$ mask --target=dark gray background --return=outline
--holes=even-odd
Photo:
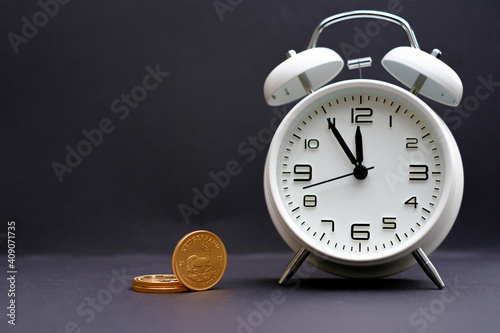
[[[500,307],[497,229],[499,113],[500,87],[480,88],[482,78],[500,83],[500,19],[500,4],[489,0],[400,1],[396,12],[410,22],[424,51],[441,48],[444,60],[461,76],[464,87],[462,110],[426,101],[447,121],[461,149],[465,171],[465,193],[461,212],[448,238],[431,258],[449,287],[437,291],[418,266],[389,278],[364,281],[337,278],[304,265],[288,287],[279,287],[276,282],[291,255],[268,216],[261,182],[268,143],[253,155],[241,152],[251,137],[265,133],[276,114],[264,101],[262,89],[267,74],[284,59],[287,49],[304,50],[316,25],[327,16],[353,9],[387,10],[390,0],[310,1],[220,0],[232,8],[219,17],[211,0],[69,1],[15,53],[7,34],[21,34],[24,18],[32,22],[41,9],[37,1],[0,1],[1,54],[0,169],[1,175],[0,238],[2,253],[6,248],[7,221],[16,220],[16,284],[17,326],[9,326],[2,310],[2,325],[19,332],[101,332],[277,332],[281,331],[350,332],[497,332]],[[132,275],[171,272],[170,256],[177,241],[189,230],[208,229],[221,236],[230,254],[227,272],[219,284],[209,291],[167,295],[139,294],[131,290]],[[67,145],[74,149],[85,138],[81,131],[94,129],[107,117],[115,128],[60,183],[50,165],[55,161],[64,163]],[[384,54],[396,46],[408,44],[400,27],[389,25],[351,56],[372,56],[375,66],[364,71],[365,77],[395,82],[379,65]],[[194,192],[212,181],[210,173],[223,171],[230,160],[239,163],[241,171],[187,224],[177,208],[183,203],[192,205]],[[112,109],[113,102],[142,84],[148,67],[157,68],[170,74],[123,120]],[[340,45],[355,45],[356,30],[365,28],[369,19],[341,23],[324,31],[318,44],[340,51]],[[7,260],[3,255],[0,303],[5,312],[8,303]],[[269,303],[277,292],[282,296],[269,316],[256,306]],[[336,80],[356,78],[358,74],[344,69]],[[103,307],[92,312],[88,303],[93,298]],[[244,329],[240,321],[252,320],[260,325]],[[294,105],[277,108],[282,113]]]
[[[231,253],[286,250],[286,246],[279,237],[267,213],[263,194],[262,177],[267,145],[253,157],[238,150],[240,145],[266,128],[275,115],[263,99],[262,87],[267,74],[282,61],[287,49],[304,50],[316,25],[327,16],[353,9],[388,9],[389,0],[313,1],[232,1],[231,9],[219,16],[211,1],[73,1],[60,6],[58,13],[16,52],[7,38],[9,33],[21,34],[24,16],[31,22],[41,8],[36,1],[2,1],[0,5],[1,47],[1,99],[0,126],[1,218],[0,233],[5,233],[7,220],[17,221],[18,251],[25,253],[105,254],[122,253],[171,253],[178,239],[188,231],[207,228],[220,236]],[[499,57],[500,53],[499,3],[491,1],[420,1],[400,0],[396,11],[411,24],[424,51],[441,48],[444,61],[457,71],[464,84],[464,98],[480,103],[467,105],[463,112],[425,100],[448,122],[461,150],[465,171],[465,192],[461,214],[442,248],[452,249],[492,249],[497,245],[498,168],[499,114],[500,86],[480,101],[476,97],[481,76],[500,83]],[[187,224],[177,208],[182,203],[192,205],[194,187],[200,189],[212,181],[208,173],[223,170],[231,159],[239,163],[241,172]],[[95,129],[103,118],[109,118],[115,127],[88,156],[59,182],[51,166],[54,161],[64,163],[68,145],[74,149],[84,137],[81,131]],[[400,27],[388,25],[353,57],[372,56],[375,65],[363,73],[368,77],[395,82],[381,69],[380,60],[393,47],[408,44]],[[168,75],[123,121],[110,108],[113,101],[142,83],[147,67],[157,66]],[[318,43],[340,51],[340,43],[354,44],[356,27],[364,30],[367,20],[344,22],[326,30]],[[344,69],[337,80],[357,77],[357,73]]]

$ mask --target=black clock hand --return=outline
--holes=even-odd
[[[356,158],[358,165],[361,165],[363,161],[363,148],[361,131],[359,126],[357,126],[356,134],[355,134],[356,154]]]
[[[340,176],[323,181],[314,184],[308,185],[303,187],[303,189],[307,189],[312,187],[324,184],[330,182],[340,179],[350,176],[354,175],[355,177],[359,179],[360,178],[356,177],[356,169],[355,172],[354,172]],[[369,170],[374,169],[374,166],[367,168],[363,167],[367,174],[368,169]]]
[[[345,153],[353,165],[357,166],[358,165],[356,159],[345,142],[341,135],[335,126],[335,124],[331,122],[330,118],[327,118],[328,126],[328,127],[332,132],[336,138]]]
[[[342,137],[340,133],[332,122],[330,118],[327,117],[328,127],[332,132],[341,146],[344,151],[351,162],[355,167],[352,174],[358,179],[364,179],[367,177],[369,168],[367,168],[361,164],[363,159],[362,146],[362,140],[359,125],[356,132],[356,154],[360,160],[357,160],[352,153]]]

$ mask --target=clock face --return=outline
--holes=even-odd
[[[425,237],[430,237],[447,204],[453,187],[447,173],[452,173],[448,132],[443,129],[444,125],[426,104],[402,89],[387,83],[369,80],[353,80],[332,85],[316,92],[315,98],[306,98],[294,108],[280,126],[272,143],[267,161],[268,183],[277,219],[278,227],[293,235],[294,240],[309,250],[321,253],[323,257],[362,262],[377,261],[400,253],[413,251]]]

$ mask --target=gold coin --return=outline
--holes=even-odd
[[[172,261],[173,271],[178,280],[185,286],[190,289],[199,291],[210,289],[218,283],[224,274],[227,264],[227,253],[224,245],[218,236],[208,231],[199,230],[189,233],[180,240],[174,250]]]
[[[133,284],[132,288],[134,291],[146,293],[155,293],[159,294],[168,293],[172,293],[183,292],[188,290],[189,289],[184,286],[180,285],[176,286],[160,287],[150,287],[134,285]]]
[[[169,287],[180,286],[182,285],[178,280],[174,274],[152,274],[148,275],[137,276],[133,280],[133,285],[139,286],[152,287]]]

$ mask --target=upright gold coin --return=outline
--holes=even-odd
[[[146,275],[138,276],[133,279],[133,285],[137,286],[154,287],[173,287],[182,285],[178,280],[174,274],[152,274],[150,275]]]
[[[218,236],[208,231],[199,230],[189,233],[180,240],[174,250],[172,261],[173,271],[178,280],[185,286],[190,289],[199,291],[210,289],[218,283],[224,274],[227,264],[227,253],[224,245]]]
[[[189,289],[184,286],[180,285],[178,286],[166,287],[150,287],[134,285],[133,284],[132,288],[134,291],[146,293],[158,293],[156,294],[172,293],[183,292],[188,290]]]

